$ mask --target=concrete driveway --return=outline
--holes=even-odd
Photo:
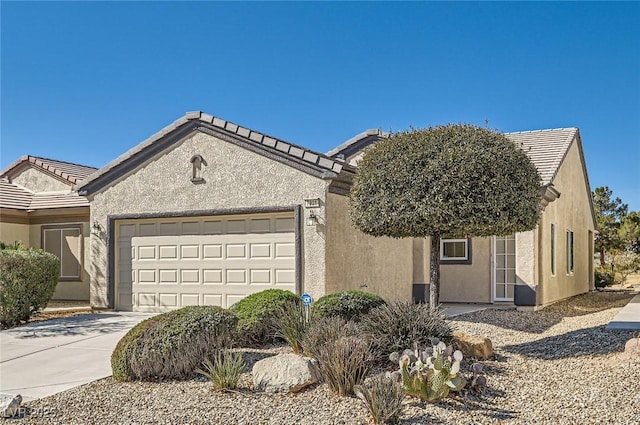
[[[111,375],[110,356],[118,341],[131,327],[153,314],[121,312],[94,313],[33,323],[0,332],[0,395],[12,395],[21,394],[25,401],[48,396]]]

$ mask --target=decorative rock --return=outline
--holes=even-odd
[[[454,332],[454,343],[465,355],[485,360],[489,359],[493,354],[493,346],[491,341],[488,337],[475,336],[469,335],[459,331]]]
[[[8,397],[3,397],[0,401],[0,412],[2,413],[2,417],[6,418],[10,418],[14,416],[19,412],[22,401],[22,396],[19,394],[12,398]]]
[[[320,381],[320,373],[317,361],[311,358],[301,356],[294,354],[288,353],[274,356],[263,359],[255,363],[252,372],[255,389],[267,392],[297,392],[308,386],[312,385]]]
[[[640,359],[640,338],[632,338],[625,343],[625,349],[624,351],[627,358],[632,359]]]

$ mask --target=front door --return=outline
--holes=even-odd
[[[494,301],[503,301],[512,302],[514,299],[514,289],[516,282],[516,260],[515,235],[503,237],[494,237],[493,276],[493,297]]]

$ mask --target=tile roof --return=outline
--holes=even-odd
[[[26,210],[29,206],[34,194],[16,185],[10,183],[5,179],[0,179],[0,208],[6,208]]]
[[[70,192],[68,193],[36,193],[33,197],[28,209],[31,210],[77,207],[89,207],[89,203],[86,197],[79,196],[77,192]]]
[[[541,176],[542,183],[546,185],[552,182],[571,144],[578,133],[578,127],[565,128],[506,133],[505,136],[522,147],[538,170]],[[372,140],[365,140],[373,137],[378,138],[389,135],[378,130],[368,130],[355,136],[326,154],[338,158],[339,154],[349,153],[353,155],[353,150],[360,150],[364,147],[359,142],[370,144]]]
[[[566,128],[543,130],[508,133],[504,134],[511,140],[522,147],[538,170],[541,176],[542,182],[545,185],[552,183],[567,152],[578,132],[577,128],[573,127],[571,128]]]
[[[80,196],[75,192],[51,192],[33,193],[28,191],[17,185],[11,183],[4,178],[0,180],[0,208],[7,208],[28,211],[44,209],[64,208],[75,207],[88,207],[90,202],[84,197]]]
[[[328,156],[334,157],[346,150],[353,145],[366,138],[372,136],[385,137],[389,134],[378,129],[369,129],[351,138],[332,150],[327,153]]]
[[[237,135],[247,142],[278,155],[283,155],[289,160],[295,163],[306,164],[321,170],[327,171],[333,175],[339,174],[344,169],[355,173],[355,168],[328,156],[282,140],[233,123],[200,111],[193,111],[185,115],[164,128],[97,171],[81,183],[78,189],[85,192],[90,184],[98,180],[115,168],[139,154],[170,133],[190,123],[200,122],[222,131],[228,134]]]
[[[28,155],[21,158],[2,171],[0,175],[2,177],[10,175],[13,171],[25,164],[29,164],[53,175],[72,184],[77,184],[97,170],[97,168],[56,160]]]

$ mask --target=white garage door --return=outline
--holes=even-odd
[[[293,213],[275,213],[268,214],[152,219],[120,220],[116,222],[116,309],[154,312],[179,308],[188,305],[216,305],[228,307],[249,294],[271,288],[277,288],[295,291],[295,238]]]

